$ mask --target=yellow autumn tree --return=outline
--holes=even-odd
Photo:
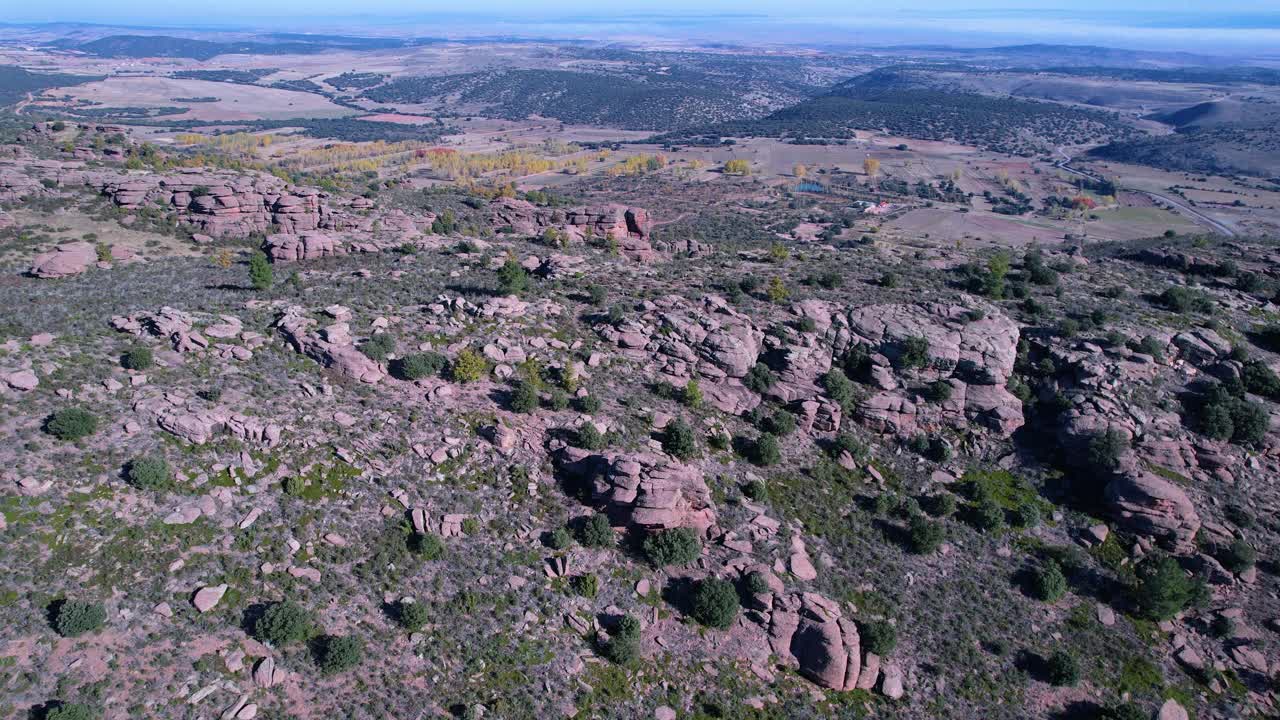
[[[867,176],[874,177],[879,174],[881,164],[879,160],[871,157],[866,157],[863,162],[863,169]]]
[[[736,175],[749,175],[751,171],[749,162],[744,159],[733,159],[726,161],[723,170],[725,174]]]
[[[804,164],[798,163],[793,167],[793,175],[797,178],[802,179],[806,177],[808,172],[807,168]]]

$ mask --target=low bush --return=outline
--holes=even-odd
[[[81,407],[71,407],[58,410],[47,419],[45,426],[47,432],[60,440],[67,441],[73,441],[85,438],[96,431],[98,422],[96,417]]]
[[[698,583],[693,593],[692,614],[697,621],[710,628],[725,629],[731,626],[739,611],[739,598],[736,588],[728,581],[716,578],[707,578]]]
[[[1053,685],[1061,687],[1073,686],[1079,683],[1081,672],[1080,666],[1075,656],[1063,650],[1057,650],[1047,660],[1045,665],[1046,679]]]
[[[1041,601],[1053,602],[1061,598],[1067,592],[1067,580],[1059,564],[1053,560],[1048,560],[1035,570],[1032,576],[1031,585],[1032,594]]]
[[[334,675],[356,667],[362,662],[364,649],[363,644],[358,638],[347,636],[340,636],[328,635],[323,638],[320,644],[318,656],[318,664],[322,672],[327,675]]]
[[[630,615],[624,615],[610,634],[609,639],[602,649],[606,658],[620,665],[630,664],[639,656],[641,633],[641,626],[638,619]]]
[[[869,653],[873,653],[883,658],[889,655],[896,648],[897,638],[896,627],[891,623],[881,620],[872,620],[865,622],[858,622],[858,628],[862,649]]]
[[[447,365],[447,359],[444,355],[433,352],[417,353],[393,360],[390,366],[391,375],[401,380],[412,381],[437,375],[443,371]]]
[[[666,426],[662,441],[663,449],[672,456],[682,460],[688,460],[698,456],[698,447],[696,435],[692,427],[681,418],[673,418]]]
[[[159,491],[171,487],[173,482],[173,474],[167,462],[162,456],[140,456],[131,461],[126,468],[126,480],[135,487],[144,490]]]
[[[98,630],[105,624],[106,618],[105,608],[101,604],[73,599],[67,599],[59,603],[56,607],[53,614],[53,628],[60,635],[64,637],[77,637]]]
[[[314,633],[315,624],[309,611],[289,601],[272,604],[253,624],[253,633],[258,640],[269,643],[278,648],[308,640]]]
[[[154,363],[154,358],[151,348],[144,346],[134,346],[122,355],[120,365],[126,369],[140,371],[150,368]]]
[[[615,537],[607,516],[601,512],[590,517],[581,525],[579,533],[579,540],[585,547],[599,548],[612,547],[615,541]]]
[[[384,362],[390,354],[394,352],[396,347],[396,340],[388,333],[378,333],[360,344],[359,349],[363,353],[368,357],[378,362]]]
[[[400,625],[412,632],[419,630],[429,621],[429,608],[424,603],[406,600],[401,600],[397,606],[396,618]]]
[[[648,536],[643,543],[643,553],[647,560],[655,566],[686,565],[696,560],[701,553],[702,543],[696,532],[690,528],[673,528],[661,530]]]

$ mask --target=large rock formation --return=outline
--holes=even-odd
[[[75,242],[56,247],[53,251],[36,256],[29,271],[32,276],[42,278],[57,278],[80,274],[97,262],[97,253],[93,244],[86,242]]]
[[[1129,456],[1106,487],[1105,496],[1116,518],[1132,532],[1152,536],[1164,542],[1177,552],[1192,552],[1195,548],[1195,538],[1201,526],[1201,519],[1187,494],[1175,484],[1138,466],[1136,460]]]
[[[683,465],[664,456],[650,453],[594,455],[576,448],[568,447],[560,452],[560,468],[571,475],[590,483],[593,501],[605,508],[616,522],[652,530],[680,527],[694,528],[704,533],[716,524],[716,515],[710,492],[697,468]]]
[[[317,332],[310,330],[317,323],[305,315],[305,311],[300,306],[289,306],[278,319],[275,326],[295,350],[346,376],[364,383],[377,383],[386,376],[383,368],[357,348],[349,335],[346,323],[336,323]]]
[[[273,262],[298,261],[315,259],[346,254],[346,250],[341,243],[327,234],[316,232],[303,232],[299,234],[276,234],[268,236],[264,242],[263,249]]]
[[[838,604],[814,592],[788,595],[774,595],[768,627],[770,645],[774,653],[785,658],[792,658],[803,675],[818,685],[840,691],[854,690],[857,686],[862,666],[860,640],[856,624],[851,619],[843,617]]]
[[[119,175],[102,178],[87,178],[117,205],[128,210],[150,205],[177,211],[179,219],[195,227],[199,232],[216,237],[269,232],[273,229],[290,234],[320,229],[337,230],[355,227],[355,219],[330,205],[326,195],[315,189],[290,186],[284,180],[265,173],[238,173],[191,170],[168,175]]]

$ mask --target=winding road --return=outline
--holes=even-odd
[[[1234,237],[1238,234],[1229,226],[1204,214],[1197,210],[1179,201],[1155,192],[1135,189],[1130,191],[1145,195],[1155,201],[1166,204],[1176,209],[1182,214],[1217,233],[1227,237]],[[1055,167],[1074,175],[1096,181],[1104,179],[1099,175],[1086,170],[1077,169],[1070,166],[1073,158],[1061,148],[1057,148],[1057,152],[1063,159],[1054,163]]]

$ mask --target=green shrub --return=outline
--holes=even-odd
[[[983,498],[973,507],[973,524],[979,529],[986,532],[993,532],[1003,527],[1004,523],[1004,510],[993,498]]]
[[[140,489],[156,491],[167,489],[173,485],[173,474],[166,460],[160,456],[141,456],[131,461],[126,468],[126,479],[132,485]]]
[[[767,433],[779,437],[785,437],[795,431],[797,424],[793,414],[785,410],[780,410],[765,418],[761,425],[761,429]]]
[[[313,635],[315,625],[309,611],[289,601],[272,604],[253,624],[253,633],[258,640],[269,643],[278,648],[308,640]]]
[[[704,396],[696,379],[690,379],[687,383],[683,390],[682,397],[682,402],[688,407],[695,409],[702,407],[704,400]]]
[[[551,531],[547,537],[547,543],[550,548],[556,550],[564,550],[571,546],[573,540],[572,535],[567,528],[559,527]]]
[[[762,433],[755,442],[754,447],[754,456],[753,461],[757,464],[763,466],[771,466],[781,462],[782,457],[780,444],[776,436],[769,433]]]
[[[615,537],[607,515],[601,513],[597,513],[586,520],[581,526],[579,534],[579,540],[585,547],[600,548],[612,547],[615,541]]]
[[[529,286],[529,279],[527,273],[514,256],[509,256],[497,273],[499,287],[502,293],[508,295],[519,295],[525,292]]]
[[[1125,702],[1109,706],[1104,712],[1103,720],[1150,720],[1152,713],[1143,709],[1137,704],[1129,702]]]
[[[829,398],[847,412],[855,401],[856,396],[854,384],[845,374],[842,370],[834,368],[823,375],[819,381]]]
[[[590,305],[598,306],[602,306],[607,299],[607,290],[601,285],[594,284],[589,286],[588,291]]]
[[[1179,313],[1196,312],[1206,314],[1212,313],[1214,308],[1213,300],[1205,292],[1180,286],[1175,286],[1166,289],[1160,296],[1160,303],[1170,310]]]
[[[98,422],[96,417],[81,407],[71,407],[58,410],[47,419],[45,426],[47,432],[60,440],[71,441],[82,439],[96,432]]]
[[[1067,580],[1059,564],[1051,559],[1046,561],[1034,571],[1031,583],[1032,592],[1035,597],[1045,602],[1053,602],[1061,598],[1067,592]]]
[[[450,366],[450,375],[455,382],[468,383],[479,381],[489,373],[488,361],[479,353],[469,348],[465,348],[458,353]]]
[[[1047,660],[1045,665],[1046,679],[1053,685],[1061,687],[1077,685],[1081,674],[1079,663],[1073,655],[1063,650],[1057,650]]]
[[[539,395],[537,387],[530,381],[524,380],[517,383],[510,400],[510,409],[515,412],[527,414],[539,408]]]
[[[266,255],[260,251],[255,251],[249,259],[249,276],[252,287],[257,290],[265,290],[270,288],[274,283],[273,269]]]
[[[415,533],[409,538],[408,545],[409,550],[426,561],[433,561],[441,559],[444,555],[445,545],[439,537],[432,533]]]
[[[1147,619],[1158,621],[1167,620],[1194,603],[1203,601],[1206,597],[1206,591],[1203,581],[1187,576],[1175,559],[1167,556],[1148,557],[1138,568],[1138,583],[1135,588],[1134,600],[1140,614]]]
[[[433,352],[412,354],[395,360],[390,365],[391,374],[401,380],[412,381],[431,376],[438,375],[447,365],[447,359],[444,355]]]
[[[939,380],[929,384],[926,389],[924,394],[927,400],[936,403],[942,403],[951,399],[952,395],[952,386],[947,382],[943,380]]]
[[[91,720],[94,716],[94,714],[89,706],[78,703],[58,703],[45,711],[43,715],[43,720]]]
[[[936,517],[948,517],[956,513],[957,507],[957,503],[955,498],[952,494],[945,492],[941,492],[928,498],[925,507],[930,514]]]
[[[1086,450],[1086,456],[1089,466],[1099,471],[1108,472],[1115,470],[1119,466],[1120,459],[1129,448],[1129,442],[1125,435],[1116,430],[1109,429],[1104,432],[1097,433],[1090,437]]]
[[[632,662],[639,656],[641,633],[641,626],[638,619],[630,615],[624,615],[610,635],[608,642],[603,646],[603,652],[606,658],[620,665],[626,665]]]
[[[1193,407],[1199,431],[1210,438],[1229,441],[1243,445],[1260,443],[1265,436],[1269,425],[1269,417],[1265,409],[1255,403],[1234,395],[1221,384],[1214,386],[1198,399],[1198,406]]]
[[[322,672],[327,675],[337,674],[353,668],[360,664],[363,658],[363,643],[357,638],[349,636],[340,636],[328,635],[323,638],[319,650],[318,664]]]
[[[873,653],[883,658],[889,655],[896,648],[897,638],[896,627],[890,623],[882,620],[872,620],[865,622],[858,622],[858,628],[862,649],[869,653]]]
[[[1280,378],[1263,362],[1256,360],[1249,360],[1244,365],[1241,376],[1241,381],[1248,392],[1280,402]]]
[[[911,518],[908,531],[909,549],[916,554],[930,554],[936,551],[941,545],[945,538],[945,529],[941,523],[929,520],[920,514]]]
[[[391,353],[395,351],[396,345],[395,339],[388,333],[378,333],[361,343],[359,347],[360,351],[370,358],[378,362],[384,362]]]
[[[736,618],[739,610],[739,597],[736,589],[731,582],[716,578],[707,578],[698,583],[693,593],[692,614],[697,621],[708,627],[723,629],[730,627]]]
[[[419,630],[429,621],[429,609],[426,604],[421,602],[401,600],[397,606],[396,619],[404,628],[412,632]]]
[[[1256,558],[1255,550],[1244,540],[1238,538],[1220,551],[1218,559],[1227,570],[1237,574],[1245,571],[1254,565]]]
[[[60,635],[64,637],[76,637],[98,630],[106,623],[106,611],[101,604],[71,599],[61,601],[56,607],[53,616],[53,628]]]
[[[127,369],[140,371],[150,368],[154,363],[154,359],[152,351],[149,347],[143,346],[134,346],[122,355],[121,360],[121,366]]]
[[[681,460],[688,460],[698,456],[698,447],[696,435],[692,427],[681,418],[674,418],[666,425],[662,442],[663,448],[667,453]]]
[[[599,578],[594,574],[587,574],[575,576],[571,580],[570,584],[575,593],[583,597],[591,599],[595,598],[598,594],[599,588]]]
[[[753,571],[745,577],[745,585],[747,592],[753,595],[760,595],[770,592],[770,587],[764,574],[759,571]]]
[[[672,528],[659,531],[648,536],[643,543],[643,554],[654,566],[687,565],[697,559],[701,553],[702,543],[696,532],[690,528]]]
[[[578,410],[586,414],[595,414],[601,409],[602,405],[601,401],[595,395],[586,395],[576,399],[576,405]]]
[[[1037,527],[1041,521],[1041,514],[1039,505],[1032,501],[1022,503],[1015,507],[1012,513],[1013,524],[1019,528],[1029,529]]]
[[[576,442],[577,446],[585,449],[594,451],[602,449],[607,445],[607,440],[604,434],[602,434],[593,422],[585,422],[576,430]]]
[[[922,337],[910,337],[900,341],[899,354],[895,363],[898,369],[905,371],[927,367],[929,362],[929,344],[927,339]]]
[[[744,385],[753,391],[762,394],[766,393],[776,382],[776,377],[771,369],[766,365],[762,363],[756,363],[743,379]]]

